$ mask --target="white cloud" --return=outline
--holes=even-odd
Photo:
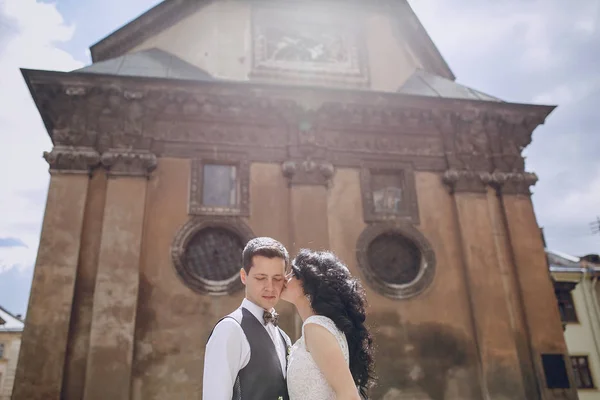
[[[30,250],[29,248],[17,247],[10,248],[0,247],[0,274],[12,268],[18,268],[22,270],[31,266],[32,266],[35,260],[35,253]]]
[[[15,267],[30,267],[34,262],[39,239],[39,230],[43,215],[46,191],[49,177],[46,164],[42,157],[43,152],[51,149],[51,143],[19,69],[24,68],[68,71],[81,67],[82,63],[58,47],[60,43],[70,41],[74,32],[74,27],[66,25],[55,5],[31,0],[0,0],[0,22],[13,28],[3,39],[0,50],[0,145],[0,236],[18,237],[27,244],[28,248],[1,248],[0,253],[0,272]]]
[[[463,84],[509,101],[559,105],[544,124],[535,130],[533,142],[526,150],[528,168],[539,174],[541,180],[534,188],[533,200],[540,225],[546,228],[550,246],[578,255],[593,252],[600,252],[598,237],[592,236],[588,225],[600,212],[600,160],[594,152],[600,145],[597,132],[600,121],[597,105],[600,100],[600,80],[597,67],[600,57],[594,50],[600,46],[600,3],[596,0],[581,0],[570,2],[559,0],[510,0],[496,1],[464,0],[408,0],[411,6],[440,51]]]
[[[574,81],[571,80],[559,83],[553,88],[538,94],[532,98],[532,102],[538,104],[558,104],[563,107],[585,100],[587,97],[600,91],[600,76],[592,77],[591,78],[583,77]]]

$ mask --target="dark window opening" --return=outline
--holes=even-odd
[[[547,388],[552,389],[566,389],[570,387],[564,356],[561,354],[542,354],[542,360],[544,372],[545,375]]]
[[[573,323],[577,323],[578,320],[571,292],[564,290],[556,290],[556,296],[558,303],[559,310],[562,322]]]

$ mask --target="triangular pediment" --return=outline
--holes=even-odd
[[[138,46],[167,30],[182,20],[220,0],[165,0],[126,25],[101,40],[90,48],[93,62],[95,63],[119,57],[133,50]],[[426,71],[453,81],[454,75],[419,21],[406,0],[389,1],[385,6],[394,22],[389,35],[401,35],[410,47],[410,52],[419,59],[420,67]],[[333,0],[332,4],[339,1],[342,7],[346,7],[347,3],[339,0]],[[362,3],[357,1],[356,6],[364,6],[371,3]],[[185,37],[186,41],[194,40],[193,37]],[[299,4],[308,2],[297,0]]]

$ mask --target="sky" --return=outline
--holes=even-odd
[[[600,214],[600,56],[600,3],[596,0],[488,0],[408,0],[416,14],[457,77],[457,82],[510,102],[559,105],[543,125],[535,130],[532,144],[525,150],[527,170],[537,173],[540,180],[533,189],[533,200],[539,225],[544,227],[548,248],[574,255],[600,253],[600,235],[593,235],[590,225]],[[88,47],[161,1],[157,0],[57,0],[53,2],[34,0],[0,0],[0,305],[16,314],[25,314],[27,306],[49,181],[48,167],[41,154],[51,149],[51,143],[18,68],[68,71],[91,64]]]

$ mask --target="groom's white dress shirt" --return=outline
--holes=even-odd
[[[250,346],[245,334],[239,323],[231,318],[225,318],[217,324],[206,346],[204,363],[203,386],[203,400],[231,400],[233,392],[233,386],[239,371],[247,365],[251,356]],[[245,298],[240,306],[251,312],[263,325],[274,343],[281,365],[284,377],[286,373],[286,347],[280,335],[278,328],[271,323],[264,325],[263,318],[264,309]]]

